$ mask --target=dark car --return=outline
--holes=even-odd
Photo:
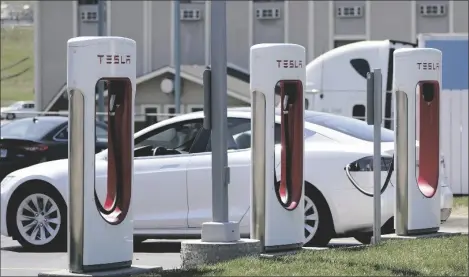
[[[38,117],[19,119],[3,124],[0,128],[0,181],[8,174],[16,170],[42,162],[53,160],[68,158],[68,117],[58,116],[36,116]],[[107,124],[96,121],[96,135],[97,139],[95,152],[99,152],[107,148]]]

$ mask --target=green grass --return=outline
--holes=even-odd
[[[274,260],[251,258],[243,258],[215,265],[201,267],[196,270],[187,271],[177,270],[162,273],[161,276],[279,276],[357,276],[361,275],[376,276],[468,276],[468,236],[456,236],[454,237],[394,241],[384,241],[381,245],[374,247],[343,249],[334,249],[318,251],[305,250],[296,255],[287,256]],[[145,276],[154,276],[150,274]]]
[[[1,105],[4,106],[16,101],[25,100],[30,100],[34,99],[33,89],[34,87],[34,59],[33,55],[34,51],[34,44],[33,27],[1,27],[1,62],[0,66],[1,72]],[[23,71],[28,69],[26,72],[16,77],[5,80],[3,79],[9,76],[14,75]],[[29,58],[27,60],[17,65],[8,68],[6,68],[26,58]]]
[[[455,196],[453,201],[454,201],[453,205],[456,209],[456,207],[465,208],[467,209],[469,205],[469,196]]]

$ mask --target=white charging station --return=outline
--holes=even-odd
[[[134,101],[136,86],[136,42],[130,39],[119,37],[79,37],[68,40],[67,87],[69,94],[69,210],[69,243],[68,247],[69,261],[69,270],[73,273],[81,273],[130,267],[133,259],[133,227],[131,197],[133,177],[133,165]],[[96,193],[96,186],[105,182],[95,179],[95,157],[96,87],[99,80],[105,80],[107,85],[108,134],[107,183],[107,193],[105,203],[101,203]]]
[[[252,117],[252,135],[251,139],[252,151],[251,180],[251,239],[260,240],[264,252],[300,248],[304,243],[304,168],[303,164],[304,118],[304,98],[303,94],[306,77],[305,62],[305,48],[295,44],[260,44],[250,47],[250,82]],[[280,96],[281,105],[277,110],[277,115],[281,117],[282,132],[281,145],[275,146],[274,133],[276,111],[275,98]]]
[[[395,108],[395,142],[396,188],[395,227],[397,235],[408,235],[438,232],[440,224],[439,164],[440,159],[439,148],[439,116],[442,60],[442,52],[436,49],[423,48],[409,49],[398,49],[394,53],[393,89]],[[416,145],[416,140],[419,140],[419,149]]]

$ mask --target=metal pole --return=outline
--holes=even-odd
[[[212,94],[211,108],[212,110],[212,138],[211,142],[212,150],[212,208],[213,222],[228,222],[228,196],[229,170],[227,160],[227,135],[228,131],[227,126],[227,52],[226,48],[227,44],[226,27],[226,1],[218,0],[211,2],[211,64],[212,76],[211,80]]]
[[[175,111],[177,114],[180,113],[180,96],[181,92],[180,65],[181,64],[180,57],[180,1],[178,0],[173,1],[174,8],[173,12],[174,28],[173,42],[174,50],[173,52],[174,58],[175,80],[174,93]]]
[[[104,114],[103,116],[104,110],[104,83],[103,81],[99,81],[97,85],[98,101],[98,120],[102,122],[104,121]],[[98,36],[104,36],[104,19],[105,15],[104,6],[105,3],[104,0],[98,0]]]
[[[374,138],[374,153],[373,162],[374,184],[374,195],[373,200],[374,204],[373,239],[373,244],[378,244],[381,239],[381,133],[382,111],[382,80],[381,69],[374,69]]]
[[[211,35],[210,28],[211,21],[210,19],[211,1],[205,1],[205,49],[205,64],[206,66],[210,66],[210,39]]]

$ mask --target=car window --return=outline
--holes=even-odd
[[[160,147],[164,147],[167,149],[175,149],[184,152],[189,152],[191,146],[199,131],[202,126],[202,120],[198,120],[196,121],[188,121],[176,123],[153,131],[136,139],[135,144],[135,148],[143,146],[152,146],[152,148]]]
[[[103,142],[107,142],[108,138],[108,134],[107,130],[102,127],[97,125],[96,128],[95,133],[98,141]],[[54,137],[54,139],[59,140],[68,140],[68,126],[66,126],[58,132]]]
[[[228,122],[237,120],[240,123],[236,124],[232,124],[232,127],[229,126],[229,133],[233,136],[234,140],[237,145],[238,149],[247,149],[251,147],[251,121],[248,119],[238,119],[230,118]],[[281,125],[276,122],[274,132],[274,143],[277,144],[281,143]],[[305,128],[304,131],[304,139],[308,138],[316,134],[315,132]]]
[[[305,121],[322,126],[345,134],[362,140],[369,141],[373,141],[374,131],[373,125],[369,125],[365,122],[360,120],[343,116],[333,115],[334,114],[319,113],[311,114],[311,113],[305,116]],[[382,128],[381,131],[381,142],[390,142],[394,141],[394,132],[388,129]]]
[[[245,131],[246,129],[250,129],[250,120],[245,119],[233,118],[228,118],[227,125],[228,123],[227,145],[228,150],[242,149],[244,148],[239,148],[239,146],[236,141],[235,142],[234,136]],[[207,146],[206,150],[207,152],[211,152],[211,140],[212,136],[210,136]]]
[[[104,128],[100,126],[96,126],[96,134],[95,132],[98,141],[103,142],[107,142],[108,140],[108,133],[107,129]]]
[[[40,140],[55,128],[57,127],[58,123],[54,121],[37,119],[35,118],[27,118],[13,121],[8,124],[2,125],[0,133],[2,138],[11,138],[31,140]]]

